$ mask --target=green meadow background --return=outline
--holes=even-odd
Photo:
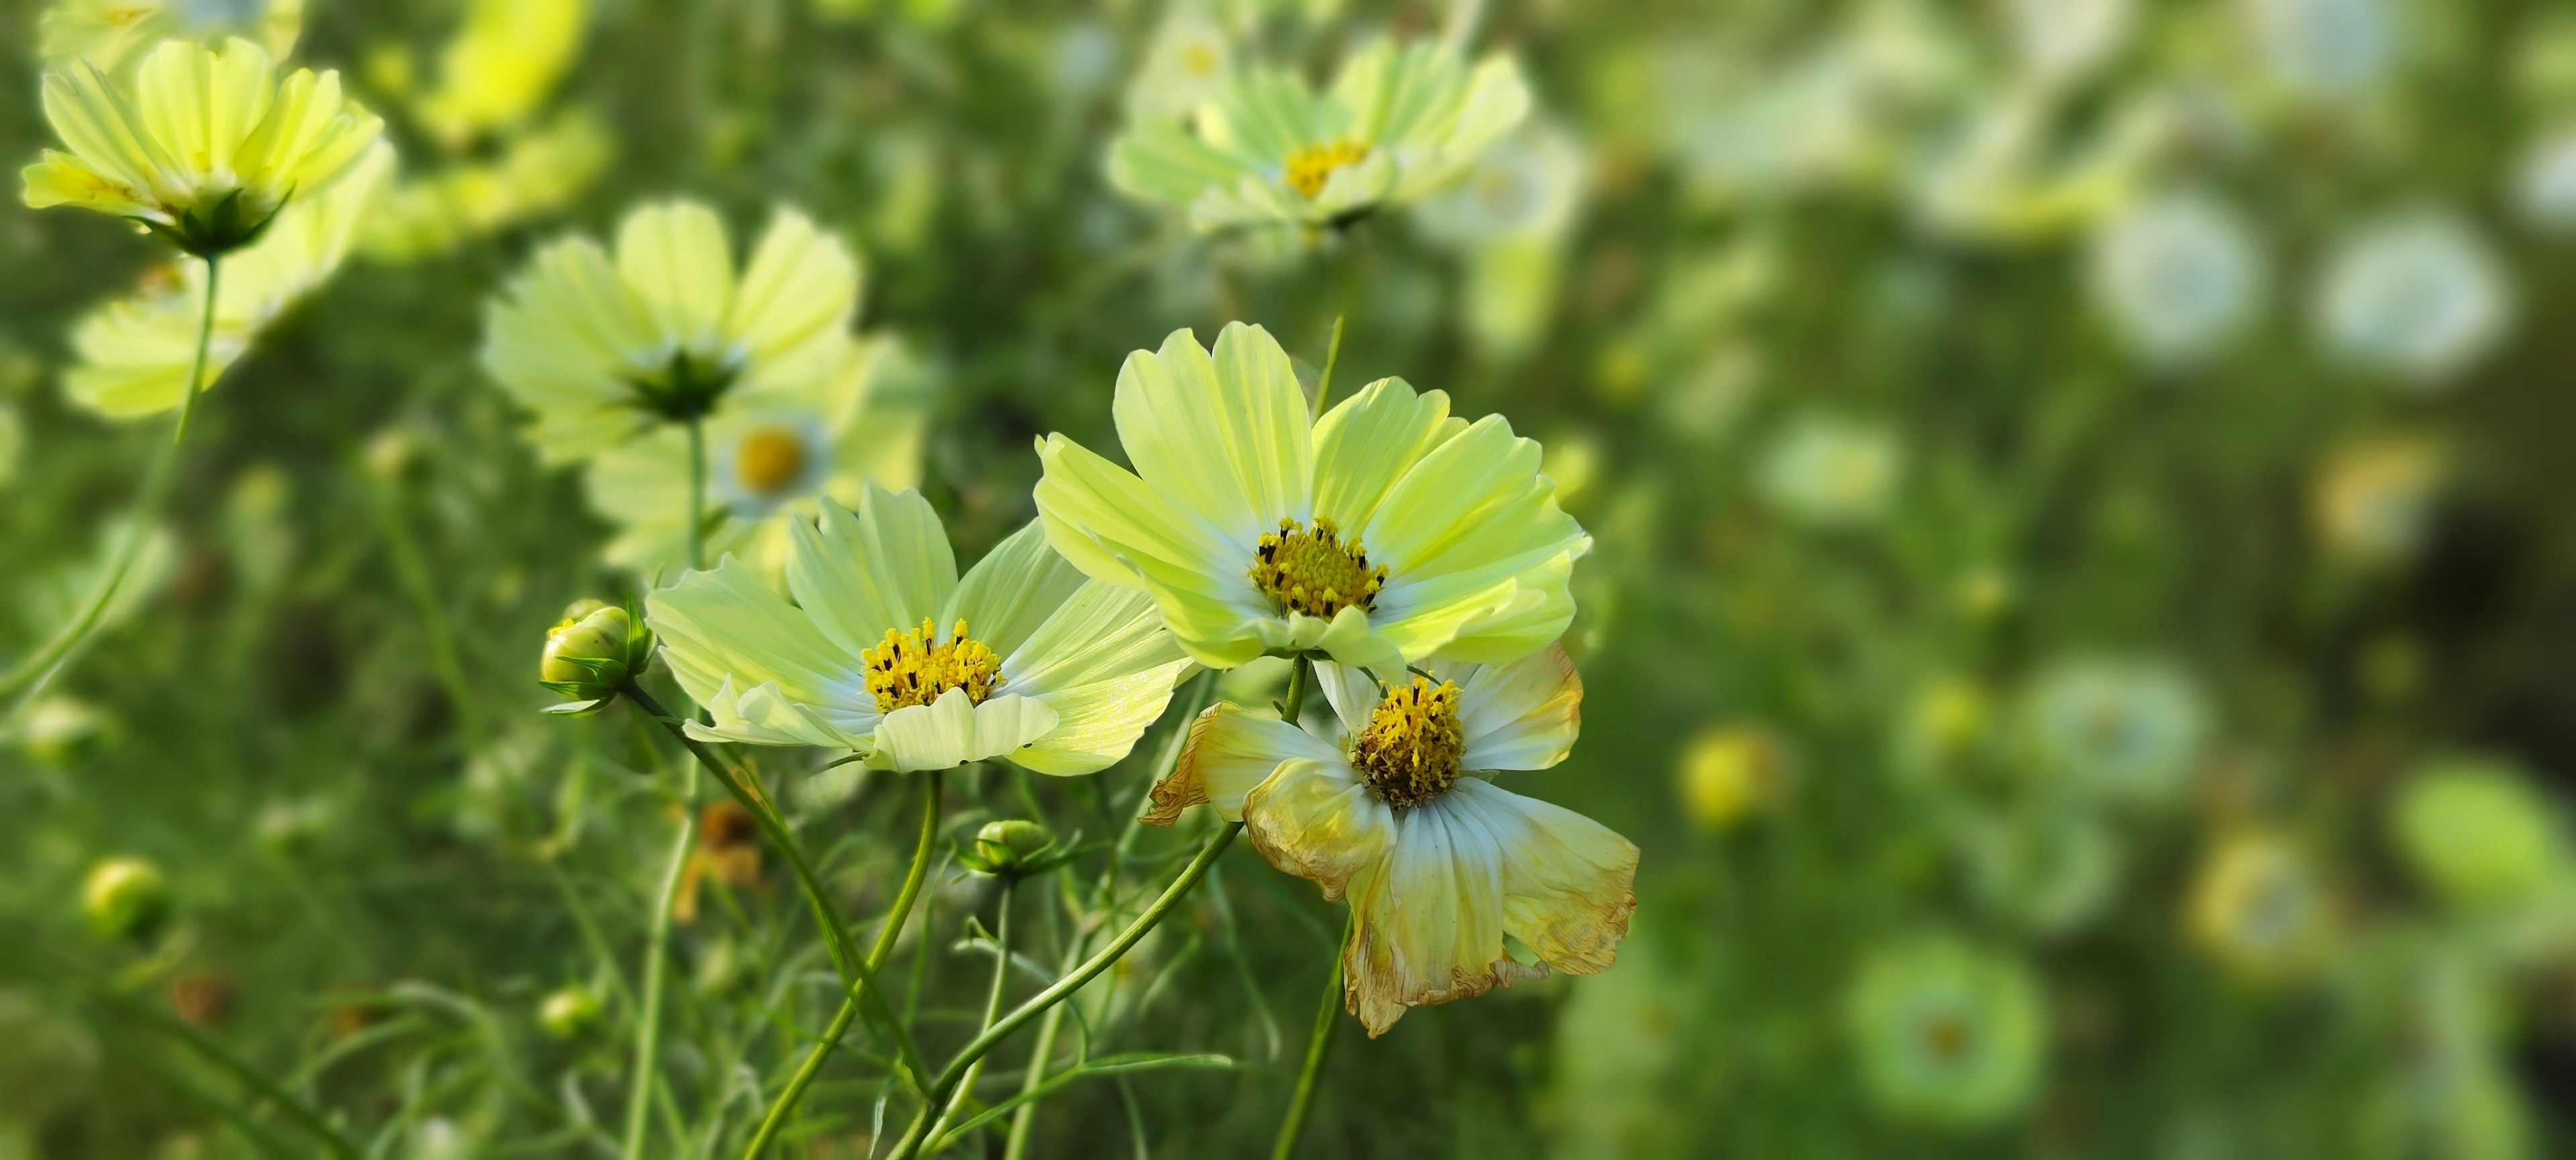
[[[670,194],[716,204],[743,239],[782,201],[804,208],[863,257],[862,329],[903,342],[902,390],[925,415],[918,478],[969,559],[1032,517],[1038,434],[1115,447],[1108,402],[1120,360],[1177,328],[1263,323],[1313,375],[1340,320],[1339,389],[1394,374],[1543,441],[1561,499],[1597,541],[1575,572],[1585,729],[1569,762],[1506,783],[1597,817],[1641,846],[1635,918],[1614,969],[1415,1011],[1379,1041],[1342,1029],[1304,1156],[2543,1157],[2576,1145],[2576,870],[2562,821],[2576,739],[2576,137],[2576,12],[2521,0],[2248,0],[2029,2],[1142,0],[596,0],[532,124],[586,116],[606,148],[495,221],[426,238],[370,234],[335,277],[269,326],[201,404],[173,504],[108,625],[38,697],[0,710],[0,1158],[301,1156],[312,1142],[186,1040],[210,1036],[384,1157],[610,1156],[625,1111],[631,987],[685,757],[632,712],[543,717],[536,653],[567,602],[632,593],[574,471],[541,468],[479,360],[485,303],[536,244]],[[1222,30],[1237,56],[1319,75],[1369,36],[1455,36],[1523,62],[1538,121],[1442,207],[1387,210],[1336,234],[1205,237],[1109,188],[1103,162],[1176,19]],[[1244,847],[1078,1009],[1097,1052],[1216,1052],[1232,1065],[1083,1081],[1043,1106],[1033,1156],[1264,1155],[1292,1082],[1340,913]],[[0,660],[32,651],[87,592],[164,425],[99,419],[61,392],[78,319],[151,277],[167,255],[118,221],[0,203]],[[813,1009],[782,983],[829,968],[782,865],[710,885],[676,938],[665,1074],[692,1154],[735,1155]],[[335,68],[388,123],[406,184],[504,156],[516,130],[447,138],[416,111],[462,0],[308,0],[296,63]],[[857,916],[881,914],[912,848],[913,786],[782,749],[751,754]],[[991,959],[959,944],[993,892],[949,858],[891,970],[934,1045],[970,1034]],[[1061,831],[1114,837],[1179,712],[1114,770],[1067,782],[991,767],[953,777],[947,837],[1035,809]],[[2225,209],[2246,264],[2114,284],[2114,228],[2176,192]],[[808,1098],[785,1155],[865,1157],[885,1067],[857,1040]],[[0,157],[21,165],[54,140],[38,106],[37,2],[0,0]],[[172,917],[143,943],[98,934],[80,898],[93,865],[143,857],[167,876]],[[2448,250],[2394,254],[2396,289],[2338,315],[2354,245],[2404,221],[2439,221]],[[1022,897],[1040,976],[1099,857]],[[1127,887],[1150,893],[1200,831],[1143,839]],[[602,1002],[580,1026],[545,1027],[539,1008],[566,987]],[[2148,265],[2187,245],[2147,223],[2124,251]],[[219,21],[257,0],[187,0],[187,19]],[[2203,310],[2216,339],[2160,339]]]

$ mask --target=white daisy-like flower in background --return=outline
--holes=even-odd
[[[1179,119],[1189,115],[1218,94],[1233,75],[1235,47],[1224,28],[1195,4],[1174,4],[1157,27],[1125,97],[1130,115]]]
[[[2250,229],[2232,208],[2204,191],[2170,188],[2138,199],[2096,231],[2092,252],[2092,285],[2098,302],[2130,346],[2151,362],[2177,364],[2200,359],[2239,333],[2254,314],[2264,286],[2263,264]]]
[[[2521,217],[2532,227],[2556,235],[2576,234],[2576,127],[2562,127],[2545,134],[2532,143],[2517,168],[2511,192],[2513,202]]]
[[[1832,415],[1816,414],[1798,418],[1764,451],[1757,465],[1757,487],[1770,504],[1790,517],[1816,526],[1844,526],[1868,522],[1882,515],[1892,501],[1903,466],[1903,450],[1894,432],[1883,425]]]
[[[1581,141],[1563,126],[1550,121],[1533,121],[1478,156],[1455,187],[1425,200],[1415,214],[1425,235],[1449,244],[1467,246],[1491,242],[1561,236],[1572,223],[1581,202],[1588,164]]]
[[[263,329],[338,271],[396,167],[392,145],[379,140],[353,170],[317,196],[292,200],[256,242],[223,259],[204,376],[208,390],[247,352]],[[71,340],[80,360],[65,373],[63,391],[72,402],[111,419],[141,418],[178,406],[184,400],[202,318],[206,271],[202,262],[181,261],[154,273],[144,291],[101,307],[76,325]]]
[[[2339,358],[2363,370],[2389,376],[2414,390],[2430,390],[2442,387],[2485,355],[2507,334],[2513,311],[2511,288],[2493,252],[2465,221],[2443,211],[2421,210],[2375,220],[2349,232],[2328,261],[2315,302],[2315,324],[2325,345]]]
[[[1506,791],[1490,781],[1493,771],[1546,769],[1565,759],[1579,732],[1581,680],[1561,649],[1551,647],[1508,664],[1480,665],[1434,661],[1384,687],[1360,669],[1319,660],[1314,674],[1332,709],[1330,719],[1314,731],[1224,702],[1203,713],[1174,772],[1154,788],[1146,822],[1169,825],[1187,806],[1207,804],[1244,831],[1273,866],[1317,883],[1328,900],[1350,899],[1357,927],[1344,954],[1346,1006],[1375,1038],[1413,1007],[1465,998],[1549,973],[1592,974],[1611,965],[1633,909],[1637,847],[1597,822],[1555,805]],[[1538,959],[1523,963],[1506,951],[1507,935]]]
[[[2387,76],[2398,52],[2401,16],[2393,0],[2246,0],[2243,18],[2256,50],[2269,73],[2286,89],[2304,96],[2334,98],[2354,96]]]
[[[2197,772],[2203,748],[2214,722],[2198,688],[2181,669],[2161,661],[2122,657],[2080,657],[2056,662],[2036,677],[2027,693],[2023,720],[2028,758],[2039,775],[2066,780],[2074,791],[2097,800],[2126,804],[2168,804],[2179,798]]]

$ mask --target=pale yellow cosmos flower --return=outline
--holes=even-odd
[[[483,361],[494,378],[536,418],[533,438],[550,464],[579,459],[622,441],[658,421],[689,421],[828,372],[844,354],[860,285],[858,261],[839,240],[793,209],[779,208],[737,275],[727,228],[709,206],[675,200],[640,207],[621,222],[614,253],[585,237],[559,241],[540,250],[491,307]]]
[[[422,122],[440,139],[452,145],[523,122],[543,104],[575,60],[588,26],[588,0],[471,0],[462,28],[442,49],[437,83],[419,98],[415,107]]]
[[[1549,768],[1567,756],[1579,730],[1580,679],[1562,650],[1553,647],[1501,666],[1431,662],[1425,672],[1384,688],[1361,670],[1319,661],[1314,672],[1333,709],[1331,722],[1318,733],[1226,702],[1201,715],[1173,774],[1155,788],[1148,823],[1169,824],[1187,805],[1208,804],[1244,830],[1273,866],[1317,882],[1328,900],[1350,899],[1357,927],[1344,956],[1346,1005],[1376,1037],[1414,1006],[1447,1002],[1555,971],[1587,975],[1610,967],[1633,910],[1637,847],[1597,822],[1555,805],[1509,792],[1489,781],[1492,771]],[[1522,962],[1505,951],[1506,935],[1528,949],[1537,962]]]
[[[1044,471],[1034,496],[1052,544],[1093,578],[1149,592],[1184,649],[1211,668],[1232,668],[1263,654],[1314,651],[1388,675],[1434,654],[1459,661],[1509,662],[1560,637],[1574,611],[1567,580],[1592,540],[1556,503],[1554,482],[1540,473],[1541,448],[1494,415],[1471,422],[1449,414],[1449,397],[1390,378],[1372,383],[1312,421],[1286,355],[1265,330],[1235,322],[1224,328],[1211,355],[1187,329],[1170,334],[1160,351],[1132,353],[1117,382],[1113,413],[1131,472],[1055,433],[1039,442]]]
[[[29,207],[71,205],[128,218],[192,255],[209,258],[254,242],[291,196],[315,197],[357,164],[381,133],[381,121],[341,95],[338,73],[298,70],[280,80],[261,46],[235,37],[218,50],[182,41],[164,42],[143,60],[130,91],[84,60],[49,71],[42,86],[45,114],[70,152],[50,150],[22,173]]]
[[[1059,775],[1091,773],[1118,761],[1164,709],[1187,660],[1159,625],[1150,601],[1140,594],[1085,579],[1051,550],[1035,523],[1010,536],[960,578],[940,519],[918,492],[891,493],[870,483],[854,509],[824,498],[818,521],[794,520],[786,577],[793,604],[738,561],[688,575],[647,597],[648,621],[676,678],[714,721],[686,727],[700,739],[847,749],[881,770],[934,770],[1002,756],[1036,772]]]

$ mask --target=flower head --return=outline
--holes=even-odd
[[[1858,1051],[1861,1077],[1871,1095],[1889,1112],[1927,1122],[1965,1126],[1992,1123],[2013,1115],[2029,1103],[2038,1085],[2045,1039],[2045,1014],[2037,984],[2024,964],[1945,935],[1931,935],[1890,943],[1869,955],[1847,994],[1845,1014]]]
[[[2511,289],[2490,250],[2465,222],[2439,213],[2414,213],[2372,222],[2351,235],[2330,259],[2315,305],[2316,324],[2330,350],[2361,369],[2389,375],[2418,390],[2434,389],[2473,364],[2504,336],[2512,315]]]
[[[1882,425],[1822,414],[1796,419],[1765,451],[1758,466],[1760,490],[1771,504],[1793,518],[1820,527],[1866,524],[1880,516],[1893,499],[1905,456],[1894,434]]]
[[[854,510],[826,497],[817,520],[794,519],[786,578],[793,605],[733,559],[711,572],[692,572],[648,598],[649,621],[664,641],[665,657],[684,688],[713,715],[714,725],[687,725],[701,739],[848,749],[879,770],[932,770],[1002,756],[1037,772],[1064,775],[1093,772],[1120,759],[1163,709],[1187,659],[1159,625],[1148,597],[1085,579],[1052,550],[1034,522],[1006,539],[960,578],[940,520],[917,492],[891,493],[869,483]]]
[[[1168,825],[1189,805],[1205,804],[1236,821],[1273,866],[1318,883],[1327,899],[1350,898],[1358,925],[1344,957],[1346,1005],[1376,1037],[1414,1006],[1447,1002],[1555,971],[1590,975],[1611,965],[1633,909],[1637,847],[1599,823],[1554,805],[1505,791],[1488,780],[1494,771],[1548,768],[1568,755],[1579,728],[1581,681],[1561,649],[1551,648],[1502,665],[1436,662],[1383,687],[1362,669],[1317,661],[1314,673],[1334,712],[1316,732],[1224,702],[1202,714],[1172,775],[1154,788],[1147,822]],[[1504,950],[1507,934],[1536,956],[1536,963],[1519,961]]]
[[[2307,496],[2311,524],[2321,544],[2337,557],[2365,566],[2390,564],[2412,558],[2429,539],[2451,465],[2446,448],[2426,435],[2388,434],[2361,438],[2333,450],[2316,470]]]
[[[1454,180],[1483,147],[1527,115],[1531,97],[1514,61],[1497,55],[1470,67],[1453,49],[1429,42],[1401,48],[1383,40],[1353,56],[1329,90],[1319,94],[1296,76],[1265,68],[1235,72],[1187,122],[1141,115],[1111,147],[1109,173],[1113,185],[1131,196],[1187,210],[1192,226],[1200,231],[1255,224],[1323,225],[1345,223],[1382,207],[1412,201]]]
[[[218,34],[241,34],[258,40],[273,58],[284,59],[291,53],[299,37],[304,0],[230,0],[210,3],[205,0],[56,0],[40,18],[41,55],[50,63],[84,59],[115,77],[149,48],[169,40],[206,40]]]
[[[299,70],[280,80],[261,46],[236,37],[217,50],[182,41],[165,42],[145,57],[129,90],[91,63],[78,60],[48,72],[43,85],[44,110],[70,152],[50,151],[23,171],[26,204],[36,208],[68,204],[129,218],[193,256],[208,257],[229,253],[256,240],[290,198],[317,196],[357,164],[381,132],[381,121],[341,95],[338,73]]]
[[[2123,337],[2147,359],[2160,363],[2184,363],[2206,355],[2241,330],[2254,311],[2262,288],[2262,269],[2249,229],[2222,201],[2194,191],[2167,191],[2143,197],[2106,222],[2093,241],[2094,294]]]
[[[2313,968],[2330,948],[2335,931],[2330,899],[2316,869],[2294,844],[2276,835],[2249,830],[2227,836],[2212,848],[2197,874],[2188,897],[2185,919],[2189,931],[2209,952],[2231,968],[2257,978],[2281,978]]]
[[[2135,804],[2167,803],[2186,788],[2197,767],[2210,724],[2208,710],[2197,688],[2177,669],[2155,662],[2111,658],[2064,661],[2041,675],[2029,694],[2024,725],[2032,759],[2044,774],[2067,778],[2078,792],[2104,800]]]
[[[651,660],[653,636],[633,621],[627,610],[589,599],[571,606],[562,621],[549,631],[540,659],[539,682],[572,700],[548,711],[579,715],[591,713],[605,706],[632,677],[643,672]]]
[[[461,29],[443,48],[437,84],[418,100],[419,118],[441,139],[453,145],[524,120],[544,102],[575,57],[588,22],[588,0],[551,0],[537,4],[523,0],[472,0]]]
[[[1592,541],[1556,504],[1554,483],[1538,472],[1541,450],[1497,415],[1470,422],[1450,415],[1444,392],[1418,393],[1399,378],[1375,381],[1312,422],[1284,352],[1265,330],[1236,323],[1221,332],[1212,356],[1186,329],[1172,333],[1158,353],[1136,351],[1121,370],[1113,409],[1131,473],[1057,433],[1038,445],[1045,471],[1035,497],[1049,539],[1075,566],[1096,579],[1149,593],[1183,648],[1202,664],[1229,669],[1268,652],[1322,650],[1342,662],[1391,674],[1432,654],[1484,663],[1516,659],[1558,638],[1574,613],[1567,579]]]
[[[780,208],[737,276],[726,228],[712,208],[678,200],[631,211],[621,224],[614,253],[584,237],[545,246],[492,306],[483,363],[507,391],[536,416],[534,438],[549,463],[574,460],[620,442],[656,420],[685,421],[716,415],[720,406],[757,405],[764,396],[827,374],[847,355],[847,328],[858,299],[859,263],[841,243],[795,210]]]

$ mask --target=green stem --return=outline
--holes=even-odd
[[[1345,316],[1337,314],[1329,339],[1327,361],[1319,377],[1318,386],[1310,410],[1310,422],[1320,417],[1326,407],[1335,368],[1343,336]]]
[[[1307,1051],[1289,1107],[1276,1136],[1272,1156],[1274,1160],[1289,1160],[1293,1157],[1309,1115],[1318,1086],[1322,1064],[1334,1037],[1344,1005],[1344,962],[1356,930],[1356,914],[1347,926],[1341,949],[1334,955],[1316,1015]]]
[[[1006,874],[1001,880],[998,914],[994,938],[995,964],[979,1031],[989,1030],[997,1019],[1009,974],[1011,938],[1011,908],[1015,878]],[[970,1067],[930,1132],[934,1139],[942,1137],[962,1107],[968,1100],[985,1061],[979,1058]]]
[[[674,905],[684,868],[696,835],[696,766],[689,766],[680,804],[684,815],[657,896],[648,935],[630,1095],[622,1155],[625,1160],[639,1160],[643,1156],[650,1098],[656,1075],[661,1010],[667,963],[667,949]]]
[[[403,493],[398,481],[386,480],[376,488],[379,521],[400,583],[417,610],[432,668],[452,704],[470,752],[480,752],[484,734],[471,683],[466,675],[450,624],[440,604],[436,584],[402,507]]]
[[[875,943],[861,967],[862,986],[845,995],[840,1008],[762,1120],[743,1156],[748,1160],[759,1156],[786,1124],[790,1115],[860,1012],[862,998],[869,1000],[872,1015],[886,1024],[917,1090],[925,1071],[902,1026],[885,1007],[873,976],[890,955],[908,915],[922,891],[937,844],[944,771],[931,771],[926,778],[921,829],[912,865]]]
[[[321,1142],[332,1155],[354,1160],[361,1156],[361,1149],[333,1128],[321,1115],[232,1053],[222,1043],[190,1023],[106,990],[92,992],[98,1000],[117,1012],[148,1025],[174,1039],[237,1080]]]
[[[184,440],[199,395],[203,390],[218,293],[219,262],[208,256],[206,287],[194,360],[172,438],[155,457],[147,470],[130,517],[131,522],[106,574],[79,615],[0,680],[0,701],[15,702],[34,695],[102,620],[167,501],[175,474],[178,450]]]
[[[703,419],[692,417],[687,424],[689,485],[687,540],[687,567],[693,570],[704,568],[705,455]]]
[[[1240,821],[1225,823],[1177,878],[1119,936],[1070,975],[1065,976],[978,1035],[941,1071],[890,1160],[915,1160],[927,1140],[933,1110],[944,1106],[974,1063],[1025,1024],[1073,994],[1110,967],[1165,918],[1206,873],[1244,827]]]

